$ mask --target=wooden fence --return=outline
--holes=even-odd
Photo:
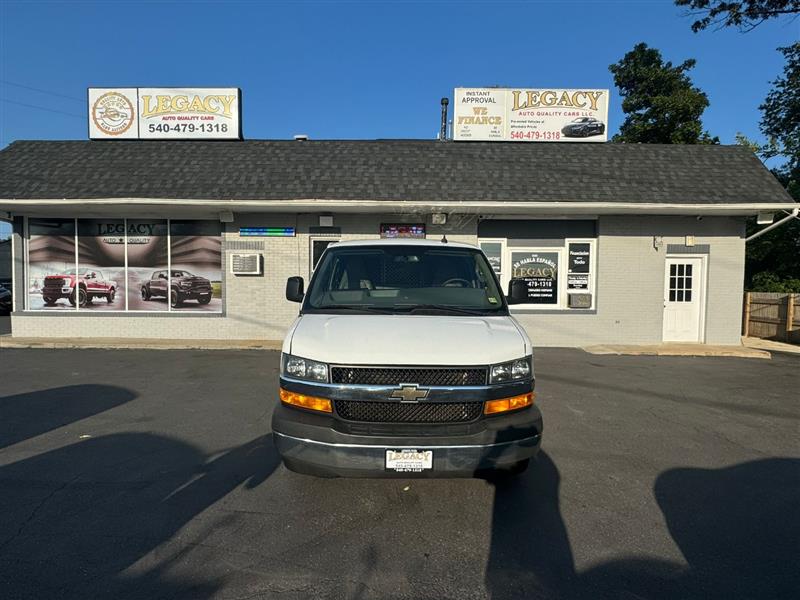
[[[800,294],[757,292],[746,292],[744,300],[743,335],[748,336],[800,344]]]

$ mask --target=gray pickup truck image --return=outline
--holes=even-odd
[[[185,300],[194,300],[203,305],[210,303],[212,296],[212,289],[211,282],[206,278],[194,275],[186,270],[172,270],[169,278],[170,271],[166,270],[154,271],[150,279],[141,286],[141,298],[146,301],[156,297],[168,297],[172,308],[180,306]]]

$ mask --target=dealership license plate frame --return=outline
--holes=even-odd
[[[419,473],[433,469],[433,450],[405,449],[386,449],[384,465],[386,470],[401,473]]]

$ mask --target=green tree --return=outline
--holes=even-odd
[[[646,43],[639,43],[618,62],[608,67],[623,99],[622,107],[627,116],[618,134],[613,137],[613,142],[640,143],[695,144],[702,143],[719,143],[718,137],[713,138],[703,130],[701,116],[709,102],[705,93],[694,85],[687,74],[695,65],[696,60],[690,59],[677,66],[664,61],[658,49],[648,47]]]
[[[696,32],[703,30],[710,26],[714,25],[720,28],[731,26],[737,27],[744,31],[749,31],[768,19],[800,13],[800,0],[741,0],[737,1],[717,0],[675,0],[675,5],[688,7],[690,16],[700,17],[692,25],[692,30]]]

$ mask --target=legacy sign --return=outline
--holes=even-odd
[[[525,89],[503,88],[456,88],[454,93],[455,105],[453,133],[455,141],[582,141],[607,142],[607,127],[609,91],[593,89]]]
[[[89,110],[89,138],[94,139],[241,139],[241,91],[237,88],[88,88]]]

